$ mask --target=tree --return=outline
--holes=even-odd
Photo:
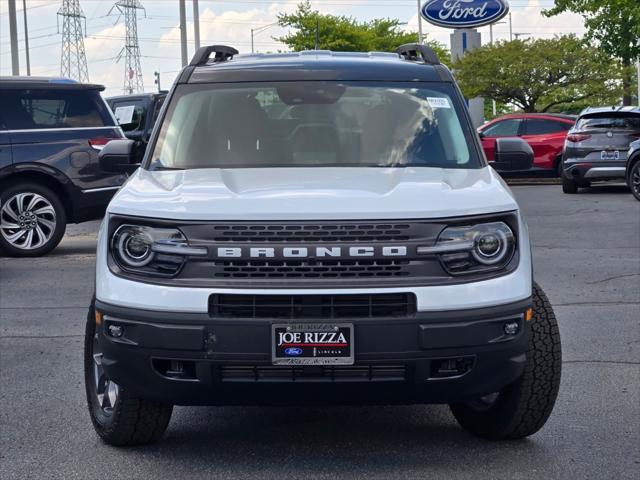
[[[587,39],[596,41],[601,49],[620,61],[624,68],[622,77],[623,89],[623,105],[631,105],[632,88],[634,73],[633,63],[635,59],[640,59],[640,0],[556,0],[553,8],[543,11],[544,15],[550,17],[568,11],[580,14],[584,17],[587,30]]]
[[[479,96],[495,100],[499,103],[516,105],[526,112],[543,112],[565,110],[581,102],[608,104],[617,103],[621,92],[619,79],[621,74],[621,67],[598,50],[589,47],[576,37],[571,35],[550,39],[505,41],[483,46],[467,53],[453,64],[454,74],[466,97],[471,98]]]
[[[310,50],[316,48],[316,33],[318,42],[318,48],[335,51],[357,51],[361,52],[376,51],[392,52],[400,45],[406,43],[413,43],[417,41],[418,34],[413,32],[406,32],[401,30],[401,22],[396,19],[377,19],[367,22],[359,22],[352,17],[324,14],[312,9],[310,2],[306,0],[298,5],[297,10],[291,14],[278,14],[278,24],[283,27],[291,27],[295,30],[282,37],[275,39],[287,45],[294,51]],[[450,55],[444,46],[436,42],[432,41],[426,44],[433,48],[440,59],[444,63],[449,63]]]

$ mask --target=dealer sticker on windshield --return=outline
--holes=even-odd
[[[350,365],[354,363],[353,340],[353,324],[312,324],[277,324],[272,326],[272,364],[289,365]]]
[[[448,99],[443,97],[427,97],[427,100],[432,109],[439,108],[451,108],[450,104]]]

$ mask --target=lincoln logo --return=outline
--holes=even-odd
[[[407,257],[407,246],[361,246],[339,247],[328,246],[311,248],[305,247],[218,247],[216,250],[217,257],[224,258],[283,258],[320,258],[343,257]]]

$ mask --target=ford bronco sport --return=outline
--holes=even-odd
[[[95,297],[86,322],[85,375],[88,406],[95,430],[105,442],[116,445],[142,444],[160,439],[169,422],[173,405],[376,404],[448,403],[462,428],[487,439],[521,438],[539,431],[552,411],[560,383],[561,355],[559,334],[552,306],[533,280],[528,230],[511,192],[487,163],[454,79],[429,48],[405,44],[394,53],[341,53],[322,51],[264,55],[239,55],[233,47],[203,46],[180,74],[165,103],[142,164],[111,201],[98,238]],[[521,139],[497,139],[495,160],[503,169],[524,170],[532,164],[532,149]],[[132,140],[119,140],[108,143],[100,154],[103,170],[131,170]]]

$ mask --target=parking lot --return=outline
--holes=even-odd
[[[163,442],[152,446],[122,450],[103,445],[95,435],[86,410],[82,369],[82,353],[85,313],[92,293],[96,222],[70,227],[62,244],[48,257],[29,259],[0,258],[0,476],[3,480],[33,478],[95,479],[230,478],[546,478],[636,478],[640,469],[640,205],[622,185],[590,189],[579,195],[563,195],[558,185],[513,187],[528,220],[534,248],[535,275],[555,306],[563,341],[563,380],[556,408],[544,429],[526,441],[492,443],[473,438],[458,427],[446,406],[339,408],[177,408]]]

